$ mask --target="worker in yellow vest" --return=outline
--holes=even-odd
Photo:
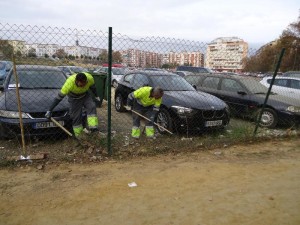
[[[146,117],[151,121],[146,121],[146,136],[150,138],[154,137],[155,130],[154,129],[153,124],[155,117],[159,110],[160,106],[162,102],[162,97],[164,93],[161,87],[157,87],[153,88],[148,86],[142,87],[133,92],[128,95],[127,102],[127,106],[124,107],[128,110],[133,110]],[[132,115],[133,119],[132,136],[134,138],[140,138],[140,116],[134,113]]]
[[[96,105],[88,91],[91,90],[94,95],[97,96],[97,94],[94,79],[92,75],[87,72],[83,73],[74,74],[68,77],[49,109],[44,116],[49,119],[50,119],[53,110],[67,94],[68,96],[68,100],[70,104],[70,114],[72,121],[73,130],[75,137],[78,137],[84,129],[82,123],[82,109],[85,108],[87,115],[88,132],[98,131],[98,120],[96,110]],[[100,102],[100,98],[96,96],[95,100]]]

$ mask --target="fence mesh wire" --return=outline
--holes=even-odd
[[[208,134],[216,131],[227,132],[246,132],[247,129],[251,131],[268,89],[260,83],[263,75],[258,73],[252,74],[244,70],[246,58],[257,53],[256,49],[249,48],[247,43],[238,38],[220,38],[208,43],[159,37],[132,38],[125,35],[113,33],[112,44],[113,49],[112,56],[113,62],[111,84],[107,84],[108,62],[108,32],[86,30],[4,24],[0,24],[0,44],[1,76],[2,92],[0,98],[0,137],[20,141],[21,130],[19,121],[17,89],[20,93],[20,102],[25,136],[31,138],[42,137],[48,140],[57,140],[68,136],[64,131],[52,122],[45,118],[45,114],[67,78],[75,73],[88,72],[92,74],[95,80],[97,88],[97,93],[103,100],[101,107],[97,109],[100,131],[106,132],[108,124],[108,108],[107,93],[111,90],[111,129],[122,138],[127,135],[130,139],[133,123],[131,113],[125,110],[128,94],[137,89],[144,86],[161,86],[164,90],[163,101],[159,111],[154,120],[159,126],[155,126],[156,134],[167,135],[165,131],[161,126],[175,133],[175,137]],[[297,124],[299,119],[299,96],[300,82],[296,78],[291,85],[298,90],[298,94],[285,92],[289,100],[276,101],[272,98],[267,105],[265,111],[262,115],[261,126],[268,128],[276,128],[281,125],[291,128]],[[53,111],[53,117],[71,132],[73,132],[72,121],[68,97],[63,100]],[[16,69],[19,84],[17,88],[12,61],[12,55],[15,55]],[[145,135],[146,119],[141,119],[141,135]],[[83,126],[87,126],[85,111],[83,106],[82,119]],[[287,80],[274,82],[292,82]],[[289,101],[289,105],[281,103]],[[266,81],[266,86],[271,81]]]

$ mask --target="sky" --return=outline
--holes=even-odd
[[[114,34],[119,34],[126,35],[133,38],[146,37],[165,37],[179,39],[185,39],[194,41],[209,42],[219,37],[230,37],[234,36],[240,38],[249,43],[254,43],[265,44],[278,38],[281,34],[283,30],[287,28],[290,23],[296,22],[300,13],[300,4],[299,0],[184,0],[51,0],[47,1],[35,0],[0,0],[0,23],[4,23],[22,25],[27,25],[48,26],[62,28],[72,28],[94,30],[108,32],[108,27],[112,27]]]

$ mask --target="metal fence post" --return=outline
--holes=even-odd
[[[111,142],[111,76],[112,58],[112,27],[109,27],[109,31],[108,50],[108,77],[106,85],[107,85],[107,91],[108,109],[108,131],[107,129],[108,133],[107,137],[108,139],[108,154],[111,155],[112,155]]]
[[[258,127],[262,116],[262,114],[265,108],[265,106],[268,100],[269,96],[271,92],[272,87],[276,76],[280,66],[282,58],[284,54],[285,50],[285,48],[284,47],[281,51],[276,67],[270,84],[265,100],[263,105],[256,122],[256,126],[254,132],[253,136],[254,135],[255,136],[257,132]]]

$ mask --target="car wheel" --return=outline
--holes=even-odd
[[[172,132],[173,130],[173,124],[172,119],[169,112],[165,109],[161,109],[158,113],[156,119],[156,123],[161,126],[167,129]],[[158,126],[157,127],[159,133],[167,133],[166,131]]]
[[[113,80],[112,83],[113,87],[116,88],[118,87],[118,82],[115,80]]]
[[[124,108],[123,98],[121,94],[119,92],[115,98],[115,108],[117,112],[122,112],[126,111],[125,106]]]
[[[260,122],[260,124],[261,127],[269,128],[273,128],[277,125],[278,121],[278,118],[276,112],[274,110],[267,108],[263,111]]]

